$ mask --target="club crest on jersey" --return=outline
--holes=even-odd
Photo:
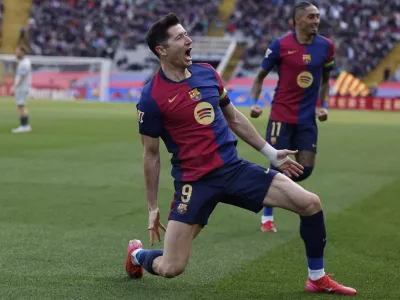
[[[202,99],[202,95],[198,90],[196,87],[195,89],[194,89],[190,91],[189,90],[189,95],[191,99],[191,100],[196,101],[200,101]]]
[[[189,205],[182,203],[178,206],[177,210],[179,214],[185,214],[187,211],[188,207],[187,206]]]
[[[305,64],[309,64],[311,61],[311,55],[309,54],[303,54],[303,61]]]
[[[139,123],[143,123],[143,120],[144,112],[143,112],[139,110],[138,111],[138,117]]]

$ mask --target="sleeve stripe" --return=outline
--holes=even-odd
[[[334,61],[332,59],[332,61],[325,64],[324,67],[328,67],[334,65]]]
[[[225,88],[224,91],[221,95],[220,94],[219,100],[223,100],[227,95],[227,92]]]

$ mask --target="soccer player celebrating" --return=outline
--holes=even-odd
[[[11,93],[15,95],[15,99],[18,109],[20,117],[20,126],[14,129],[12,129],[12,133],[24,133],[32,131],[28,118],[28,112],[26,106],[30,88],[31,82],[31,63],[28,57],[25,56],[27,52],[24,47],[18,46],[16,50],[16,56],[18,60],[18,63],[15,76],[14,85],[11,90]]]
[[[148,228],[153,246],[155,236],[161,242],[159,229],[166,231],[163,250],[145,250],[140,240],[131,240],[128,245],[128,251],[125,267],[130,278],[141,278],[145,269],[151,274],[171,278],[181,274],[187,266],[193,241],[208,221],[210,215],[219,202],[240,207],[258,213],[263,206],[280,207],[294,212],[300,215],[300,233],[305,245],[310,276],[305,286],[309,292],[319,292],[354,295],[357,291],[337,283],[324,273],[324,249],[326,242],[326,233],[323,213],[320,200],[317,195],[307,191],[288,177],[303,175],[302,166],[287,156],[298,152],[287,150],[277,150],[267,143],[257,132],[248,119],[232,105],[224,88],[221,79],[214,69],[208,64],[192,64],[191,54],[192,42],[176,15],[170,14],[152,25],[146,37],[147,44],[160,60],[161,68],[144,88],[138,106],[139,129],[144,149],[144,173],[149,219]],[[171,207],[167,229],[161,224],[157,198],[160,168],[159,138],[163,140],[168,150],[172,155],[172,174],[174,178],[175,194]],[[236,147],[237,141],[233,133],[268,158],[285,176],[274,170],[265,168],[238,158]]]
[[[260,69],[255,78],[252,88],[252,96],[254,103],[251,107],[251,117],[256,118],[262,114],[262,108],[256,104],[261,92],[263,80],[275,65],[279,68],[279,78],[272,104],[266,135],[266,140],[277,149],[297,149],[296,159],[304,168],[303,174],[298,177],[293,177],[294,181],[299,182],[309,177],[313,171],[317,149],[317,137],[318,133],[315,115],[321,121],[326,121],[328,117],[328,110],[327,100],[329,93],[329,74],[334,62],[334,46],[330,40],[317,34],[320,21],[320,15],[317,7],[308,2],[301,2],[293,8],[293,19],[295,30],[273,41],[267,50]],[[261,230],[265,232],[277,232],[273,220],[273,207],[265,207],[263,212]],[[320,96],[322,107],[316,108],[318,96]],[[276,169],[272,164],[271,169]]]

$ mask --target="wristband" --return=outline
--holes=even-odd
[[[266,143],[265,144],[260,151],[263,155],[267,157],[271,162],[277,160],[277,150],[270,145],[271,144]]]
[[[328,103],[327,102],[323,102],[322,105],[323,108],[328,109]]]
[[[289,157],[286,157],[282,159],[278,159],[277,154],[278,151],[270,145],[267,143],[265,143],[265,144],[261,150],[260,151],[261,153],[267,157],[272,165],[278,168],[282,165],[288,160],[289,160]]]

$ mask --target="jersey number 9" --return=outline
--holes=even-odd
[[[182,194],[181,198],[182,202],[187,203],[190,201],[192,194],[192,186],[189,184],[185,184],[182,188]]]

